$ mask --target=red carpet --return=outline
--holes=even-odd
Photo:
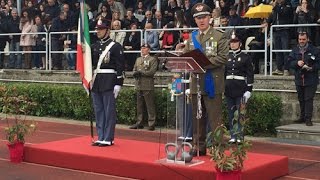
[[[63,140],[28,146],[25,147],[25,161],[35,163],[67,168],[87,171],[101,173],[118,176],[135,178],[139,179],[156,180],[189,179],[202,180],[214,179],[215,173],[213,162],[209,161],[209,156],[200,158],[205,163],[190,167],[181,165],[163,164],[157,163],[156,161],[165,157],[164,149],[164,145],[156,143],[122,139],[115,139],[115,145],[108,147],[94,147],[90,146],[91,137],[83,137]],[[243,171],[242,179],[247,180],[268,180],[288,174],[288,158],[283,156],[278,156],[253,153],[249,153],[248,158],[245,162],[245,167]],[[160,147],[160,156],[159,153],[159,145]]]

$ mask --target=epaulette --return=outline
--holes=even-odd
[[[216,28],[217,31],[223,33],[225,32],[225,30],[218,28]]]

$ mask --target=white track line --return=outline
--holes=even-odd
[[[306,178],[291,176],[284,176],[282,177],[295,179],[304,180],[320,180],[318,179],[314,179]]]
[[[22,164],[27,164],[37,166],[45,167],[54,169],[65,170],[75,172],[83,173],[87,174],[98,175],[108,177],[121,178],[125,180],[137,180],[135,179],[125,177],[109,175],[105,174],[98,173],[85,171],[78,170],[65,168],[52,166],[40,164],[31,163],[27,162],[22,162]],[[1,161],[8,161],[9,163],[9,159],[0,158]]]

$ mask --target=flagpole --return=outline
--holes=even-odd
[[[89,33],[88,20],[85,8],[85,0],[77,0],[80,4],[79,24],[78,28],[78,32],[77,53],[77,71],[79,71],[83,84],[84,87],[87,92],[89,98],[90,98],[91,92],[90,90],[92,77],[92,66],[90,37]],[[92,143],[95,142],[94,138],[93,125],[93,121],[90,117],[90,129],[91,139]]]

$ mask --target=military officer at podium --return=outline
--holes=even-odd
[[[135,88],[137,92],[137,121],[135,125],[130,126],[130,129],[142,129],[143,127],[142,122],[144,118],[144,111],[146,108],[148,115],[148,130],[152,131],[155,130],[155,123],[156,117],[155,108],[154,85],[154,76],[156,72],[158,63],[156,58],[150,55],[150,45],[144,44],[141,48],[141,57],[137,58],[133,70],[133,76],[135,79]]]
[[[199,150],[199,155],[206,155],[206,145],[205,141],[206,137],[206,119],[207,119],[213,131],[218,125],[222,124],[222,94],[224,90],[224,74],[225,64],[227,61],[227,57],[229,49],[228,38],[226,38],[221,30],[215,29],[210,26],[210,15],[211,9],[206,4],[198,3],[192,7],[191,12],[199,29],[200,30],[193,31],[191,36],[186,44],[178,44],[175,50],[183,50],[184,53],[196,49],[201,50],[209,60],[211,64],[207,66],[205,74],[194,74],[191,76],[190,89],[192,96],[192,100],[193,132],[193,145],[194,147],[193,154],[197,154],[197,150]],[[201,119],[196,118],[197,114],[202,114]],[[200,88],[198,92],[197,85],[199,81]],[[200,91],[201,95],[201,100],[197,94]],[[201,103],[201,110],[198,108]],[[200,147],[197,147],[198,143]],[[205,118],[206,114],[207,118]]]
[[[252,86],[254,79],[253,67],[251,57],[247,54],[243,53],[241,50],[242,45],[241,40],[235,30],[232,33],[230,40],[230,47],[231,51],[228,56],[228,61],[226,65],[225,72],[225,93],[224,93],[227,106],[229,124],[231,139],[228,141],[232,143],[236,142],[241,142],[243,139],[243,133],[241,129],[241,125],[240,121],[234,121],[234,112],[240,108],[240,103],[246,103],[251,96]],[[234,126],[238,128],[233,128]],[[237,126],[235,126],[236,122]],[[237,132],[233,131],[237,130]]]
[[[91,94],[95,113],[97,134],[98,134],[98,140],[92,143],[93,146],[97,146],[101,147],[110,146],[114,144],[114,139],[115,127],[117,119],[116,114],[116,99],[120,91],[123,81],[124,61],[124,57],[123,50],[122,46],[118,43],[113,41],[109,36],[110,32],[110,28],[108,23],[99,19],[96,26],[98,41],[92,45],[92,63],[94,71],[93,80],[91,90]]]

